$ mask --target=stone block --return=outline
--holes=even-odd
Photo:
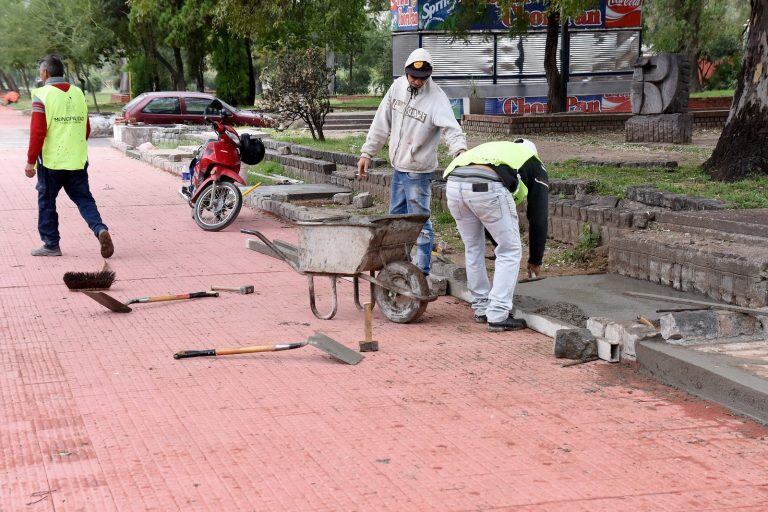
[[[586,323],[586,328],[596,337],[604,337],[607,324],[610,323],[610,319],[602,317],[590,317]]]
[[[621,342],[621,357],[631,360],[635,360],[636,356],[636,344],[641,341],[660,337],[658,330],[643,324],[636,323],[635,325],[626,326],[623,330]]]
[[[586,328],[578,329],[561,329],[556,332],[554,343],[554,353],[556,358],[561,358],[581,360],[597,356],[597,341],[594,335]]]
[[[367,208],[373,206],[374,202],[373,197],[369,192],[364,192],[353,197],[353,203],[356,208]]]
[[[756,317],[746,314],[731,311],[719,310],[715,312],[717,316],[718,332],[719,336],[724,337],[746,335],[751,335],[759,333],[762,329],[760,323]]]
[[[678,340],[688,338],[706,338],[718,336],[719,330],[719,319],[717,313],[713,311],[684,311],[663,315],[660,320],[662,337],[666,340]]]
[[[275,201],[282,202],[288,202],[289,200],[289,195],[286,193],[278,192],[274,192],[271,194],[271,198]]]
[[[353,193],[338,193],[333,196],[334,203],[346,205],[352,204],[353,197]]]
[[[435,295],[443,296],[447,294],[448,283],[448,279],[444,277],[439,276],[430,274],[427,277],[428,284],[431,292],[434,296]]]
[[[674,114],[642,115],[631,117],[625,124],[625,141],[630,142],[647,142],[688,143],[692,142],[693,115],[686,113],[676,113]]]

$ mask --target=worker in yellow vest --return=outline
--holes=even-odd
[[[475,322],[488,324],[488,330],[494,332],[522,329],[526,327],[525,321],[513,318],[512,314],[514,290],[519,272],[522,250],[516,206],[527,200],[527,217],[529,224],[529,256],[527,268],[530,277],[540,273],[547,234],[548,214],[548,177],[534,143],[523,138],[514,141],[499,141],[482,144],[462,154],[453,160],[445,170],[447,203],[465,247],[465,259],[468,289],[471,293]],[[485,229],[497,241],[494,278],[491,286],[485,264]]]
[[[87,140],[90,130],[87,105],[82,90],[63,79],[64,66],[61,60],[53,55],[48,55],[39,61],[39,76],[44,85],[34,90],[30,131],[30,141],[25,172],[32,179],[37,173],[38,209],[38,228],[43,246],[32,251],[32,256],[61,256],[60,239],[56,201],[59,191],[63,188],[72,201],[76,204],[81,215],[99,241],[101,254],[105,259],[113,255],[114,247],[107,226],[103,223],[90,189],[88,179]]]

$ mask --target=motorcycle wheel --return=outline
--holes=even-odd
[[[215,198],[214,194],[214,184],[209,184],[202,192],[195,203],[193,211],[193,217],[197,225],[205,231],[219,231],[230,225],[237,217],[241,209],[243,200],[241,191],[234,183],[225,181],[215,184]]]

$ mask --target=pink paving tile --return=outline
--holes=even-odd
[[[220,233],[203,233],[191,220],[188,207],[176,196],[177,179],[102,145],[90,149],[92,189],[116,242],[116,254],[110,261],[119,278],[110,293],[119,298],[207,289],[211,284],[254,284],[257,293],[178,303],[136,305],[132,314],[115,314],[63,285],[60,277],[66,271],[100,269],[98,245],[67,198],[59,200],[64,257],[40,261],[27,254],[37,244],[34,182],[22,176],[24,148],[0,150],[9,170],[0,187],[0,367],[0,511],[33,510],[25,504],[43,497],[34,510],[279,510],[306,511],[399,510],[631,511],[768,510],[767,429],[636,375],[633,368],[602,363],[563,369],[551,356],[551,340],[529,331],[497,335],[471,322],[468,306],[448,297],[431,304],[420,323],[396,326],[374,312],[374,334],[383,348],[354,367],[338,364],[310,346],[292,352],[178,361],[171,357],[176,350],[299,341],[318,329],[354,349],[362,335],[362,318],[351,302],[351,285],[340,283],[340,311],[334,321],[318,321],[309,312],[305,279],[280,262],[246,250],[240,227],[256,227],[271,237],[295,241],[294,229],[266,214],[245,209],[234,226]],[[0,108],[0,135],[23,128],[27,120]]]

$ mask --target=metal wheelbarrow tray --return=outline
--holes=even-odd
[[[419,269],[408,261],[410,246],[414,244],[428,217],[424,215],[358,216],[328,219],[316,222],[299,222],[299,242],[296,248],[284,243],[274,243],[258,231],[244,230],[240,232],[256,236],[278,257],[282,259],[299,273],[308,276],[310,306],[317,319],[332,319],[337,311],[336,281],[340,277],[351,277],[354,285],[354,300],[358,309],[363,310],[359,297],[359,279],[370,282],[372,302],[377,303],[387,318],[398,323],[407,323],[418,319],[424,312],[428,303],[438,298],[429,294],[429,287],[425,277]],[[331,282],[332,296],[331,312],[324,315],[318,312],[315,301],[314,276],[328,276]]]

